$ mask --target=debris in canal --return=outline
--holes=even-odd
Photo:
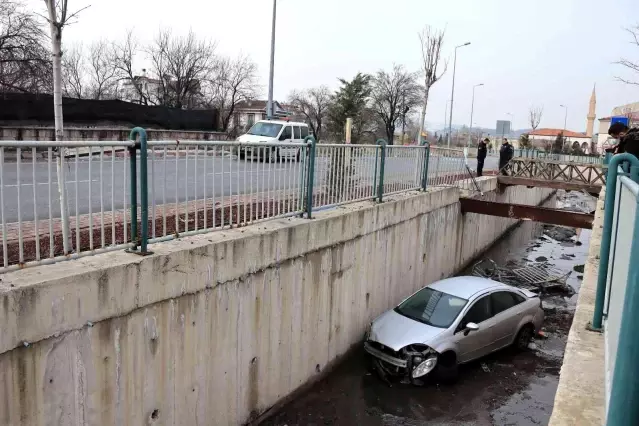
[[[572,238],[577,234],[575,228],[564,227],[562,226],[548,225],[544,227],[544,234],[549,237],[556,241],[561,242],[573,242]]]
[[[544,293],[558,290],[568,292],[572,292],[571,286],[566,285],[566,281],[571,272],[566,273],[553,267],[547,263],[547,257],[541,256],[536,259],[538,263],[530,265],[510,261],[503,267],[498,266],[492,259],[485,259],[478,262],[473,266],[472,272],[475,276],[492,279],[499,282],[535,292],[540,292]]]
[[[581,265],[577,265],[573,268],[575,272],[582,273],[584,272],[584,266],[582,263]]]

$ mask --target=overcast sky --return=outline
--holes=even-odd
[[[359,71],[371,73],[381,68],[389,69],[394,63],[405,65],[410,70],[419,70],[420,54],[417,34],[425,24],[446,30],[445,51],[451,62],[448,73],[432,90],[426,120],[432,126],[441,126],[451,91],[453,47],[468,41],[473,44],[458,50],[453,124],[469,124],[473,84],[484,83],[476,92],[474,122],[483,127],[494,127],[496,119],[509,119],[508,112],[513,114],[515,128],[527,128],[528,107],[533,104],[545,106],[540,127],[563,128],[564,110],[559,104],[568,105],[568,129],[585,132],[588,103],[593,84],[597,84],[597,117],[609,115],[614,106],[639,100],[639,86],[631,86],[615,81],[615,75],[628,75],[615,61],[624,56],[639,60],[639,47],[633,47],[624,28],[639,23],[639,2],[634,0],[539,0],[526,2],[495,0],[278,0],[275,99],[285,100],[291,91],[323,84],[335,89],[338,77],[350,79]],[[180,33],[192,28],[198,35],[218,40],[220,52],[227,54],[247,53],[258,63],[265,99],[268,77],[272,0],[68,0],[73,10],[92,4],[63,35],[63,43],[122,37],[126,28],[133,27],[140,40],[151,40],[159,27],[170,27]],[[44,1],[28,0],[33,9],[44,11]]]

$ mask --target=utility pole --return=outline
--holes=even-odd
[[[469,136],[468,147],[472,146],[471,145],[472,138],[473,118],[474,107],[475,91],[476,87],[482,86],[485,84],[481,83],[473,86],[473,90],[471,106],[470,126],[469,127]]]
[[[276,20],[276,1],[278,0],[273,0],[272,28],[271,41],[270,71],[269,78],[268,100],[267,107],[267,118],[269,119],[273,118],[273,96],[274,74],[275,47]]]
[[[458,48],[470,45],[470,41],[466,43],[455,47],[454,54],[454,58],[453,75],[452,80],[451,99],[451,103],[449,121],[448,147],[450,149],[450,145],[452,136],[452,117],[453,113],[454,95],[455,80],[456,68],[456,62],[457,50]]]

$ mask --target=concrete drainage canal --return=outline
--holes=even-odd
[[[542,303],[545,313],[545,321],[540,335],[536,335],[526,351],[504,349],[460,367],[458,379],[452,384],[438,383],[435,379],[421,388],[394,381],[390,386],[367,368],[364,351],[359,346],[325,378],[260,423],[265,426],[325,425],[547,425],[551,414],[565,347],[583,275],[583,266],[587,258],[590,239],[590,230],[579,230],[524,222],[503,238],[483,255],[481,264],[476,263],[461,275],[501,272],[502,281],[529,287],[534,280],[525,278],[538,273],[559,277],[542,290]],[[575,211],[595,210],[595,199],[584,194],[558,192],[558,206]],[[518,269],[522,274],[507,274]]]

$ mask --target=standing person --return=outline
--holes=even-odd
[[[487,144],[489,141],[488,137],[478,143],[477,156],[477,177],[482,177],[483,173],[484,162],[487,154]]]
[[[608,134],[614,138],[619,140],[618,144],[613,147],[606,150],[608,152],[613,152],[614,154],[625,153],[629,153],[634,155],[639,158],[639,128],[633,128],[631,129],[623,123],[615,123],[609,127]]]
[[[499,167],[501,174],[508,176],[507,168],[508,162],[513,158],[514,152],[513,146],[510,144],[506,138],[504,138],[499,154]]]

